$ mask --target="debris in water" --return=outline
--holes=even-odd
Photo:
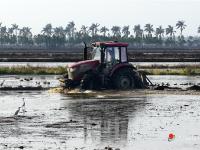
[[[182,89],[178,87],[174,87],[164,86],[158,86],[153,89],[155,90],[162,90],[169,89],[180,90]]]
[[[44,81],[43,84],[51,85],[50,84],[50,82],[46,81]]]
[[[194,85],[185,89],[189,90],[193,90],[200,91],[200,86],[196,85]]]
[[[94,126],[98,125],[95,123],[90,124],[93,126]]]
[[[52,93],[63,93],[64,91],[64,89],[62,88],[52,88],[47,92]]]
[[[113,150],[112,147],[108,147],[110,146],[104,148],[107,150]]]
[[[21,149],[24,149],[24,146],[20,146],[17,148]]]
[[[41,85],[39,84],[41,83],[36,81],[36,85]]]

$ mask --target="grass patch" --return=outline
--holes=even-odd
[[[18,75],[56,75],[60,75],[68,73],[66,67],[60,66],[54,67],[50,67],[32,66],[28,65],[26,66],[22,66],[4,67],[0,67],[0,74]],[[177,68],[157,68],[151,67],[153,68],[140,68],[140,70],[143,70],[148,75],[200,75],[200,68],[193,67]]]
[[[149,75],[200,75],[200,68],[178,68],[174,69],[144,69],[145,72]]]
[[[7,74],[14,75],[12,74],[25,75],[29,74],[36,75],[57,75],[66,73],[66,67],[59,66],[57,67],[45,67],[31,66],[27,65],[29,66],[22,66],[6,67],[0,67],[0,74]]]

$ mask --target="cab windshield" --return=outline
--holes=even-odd
[[[100,47],[94,47],[92,53],[92,59],[95,60],[100,60],[101,56],[101,51],[100,53],[101,49]]]

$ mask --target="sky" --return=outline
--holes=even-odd
[[[110,28],[114,25],[122,26],[126,25],[130,25],[132,32],[133,25],[141,24],[142,28],[145,24],[149,23],[153,24],[155,28],[161,25],[165,28],[169,25],[175,26],[178,20],[184,20],[187,25],[186,29],[184,32],[185,35],[197,35],[197,29],[200,24],[200,0],[0,0],[0,21],[4,25],[9,26],[14,23],[18,24],[20,27],[24,26],[28,26],[32,28],[32,33],[39,33],[42,29],[47,23],[52,23],[53,27],[60,26],[66,26],[69,21],[74,21],[78,29],[80,29],[81,25],[85,25],[89,26],[93,23],[98,23],[102,26],[106,26]],[[179,34],[178,30],[176,34]]]

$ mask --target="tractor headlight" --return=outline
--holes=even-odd
[[[79,74],[79,67],[71,67],[73,68],[69,68],[68,73],[69,79],[73,79],[72,80],[78,76]]]
[[[76,67],[70,68],[71,73],[72,72],[75,72],[79,70],[80,66],[78,66]]]
[[[75,72],[76,68],[70,68],[69,71],[71,72]]]

